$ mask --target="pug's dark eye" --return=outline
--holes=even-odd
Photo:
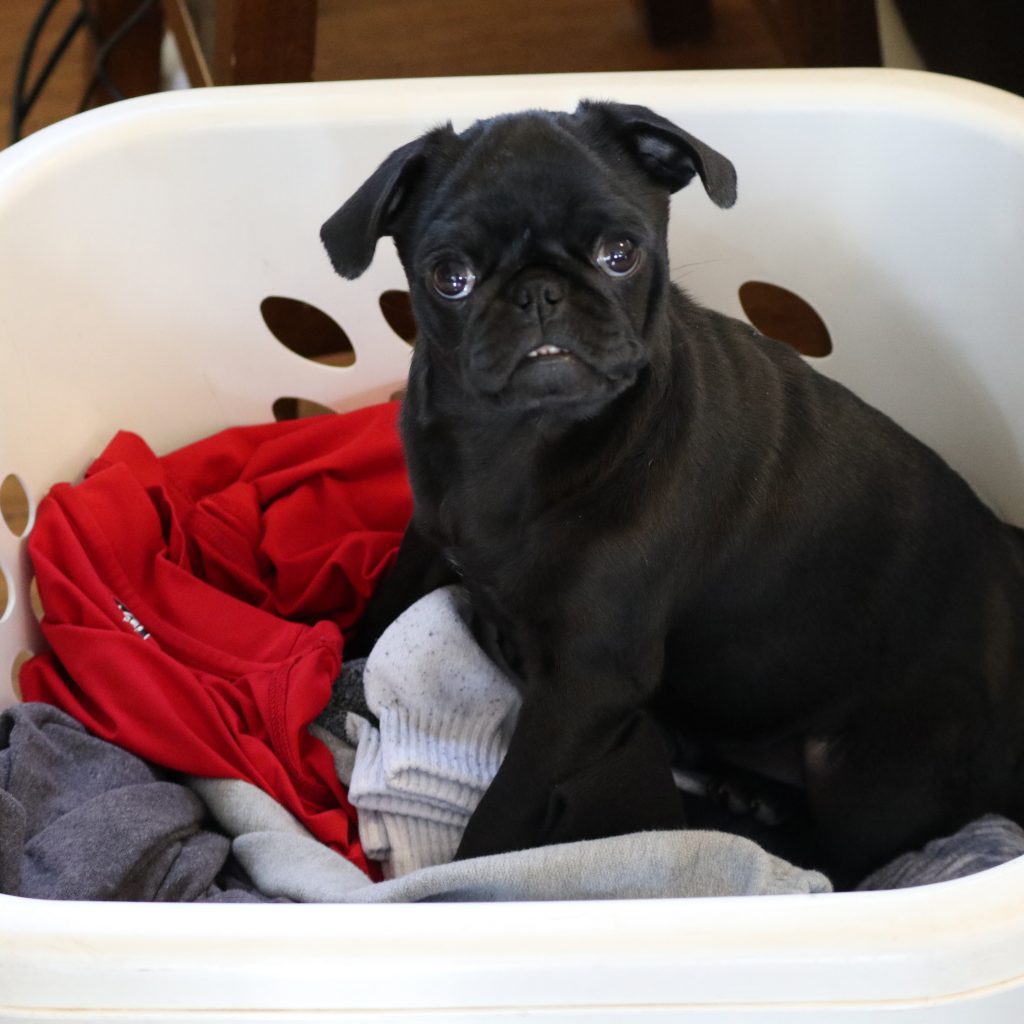
[[[602,242],[598,248],[595,259],[599,267],[612,277],[626,277],[637,269],[641,262],[642,250],[634,243],[626,238]]]
[[[453,300],[465,298],[472,290],[476,282],[476,275],[468,264],[457,260],[443,260],[435,265],[432,276],[433,286],[436,292],[444,298]]]

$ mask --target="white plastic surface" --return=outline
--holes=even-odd
[[[572,108],[582,96],[648,104],[731,157],[739,171],[740,201],[722,213],[695,187],[676,196],[671,236],[677,280],[703,302],[740,316],[737,288],[760,279],[792,289],[811,302],[829,326],[835,352],[818,363],[946,455],[1003,515],[1024,523],[1024,101],[978,85],[911,72],[873,70],[622,74],[275,86],[165,94],[103,108],[45,130],[0,155],[0,479],[16,472],[35,503],[56,480],[75,478],[117,428],[133,429],[164,451],[230,424],[268,420],[274,400],[288,394],[344,409],[386,397],[402,381],[409,354],[379,313],[380,292],[405,285],[388,242],[365,277],[349,284],[334,275],[318,243],[318,226],[392,149],[445,118],[462,128],[477,117],[527,107]],[[237,1020],[448,1021],[793,1021],[1024,1021],[1024,860],[958,882],[895,893],[742,899],[517,905],[329,906],[202,906],[65,903],[0,897],[0,1020]],[[316,365],[282,348],[262,322],[259,303],[271,294],[305,300],[332,314],[354,341],[357,363],[345,369]],[[20,652],[38,649],[24,545],[0,520],[0,561],[14,601],[0,627],[0,705],[11,702],[9,667]]]

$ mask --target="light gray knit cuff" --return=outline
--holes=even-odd
[[[381,745],[384,775],[391,789],[433,803],[471,813],[498,770],[507,749],[514,711],[507,706],[487,715],[452,714],[441,709],[389,707],[381,709]]]
[[[400,877],[418,869],[451,862],[454,858],[465,826],[445,826],[415,818],[401,817],[388,817],[386,825],[391,842],[391,851],[383,869],[387,877]]]
[[[357,716],[349,714],[349,722],[357,737],[358,748],[348,790],[349,800],[361,815],[367,812],[381,812],[392,815],[420,818],[443,825],[456,825],[464,823],[470,812],[461,807],[415,792],[401,792],[390,784],[385,775],[382,739],[377,730]]]

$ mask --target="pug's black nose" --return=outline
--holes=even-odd
[[[548,311],[562,301],[564,297],[564,287],[559,281],[544,277],[534,277],[521,282],[516,287],[514,293],[514,301],[522,310],[527,311],[534,308],[543,313]]]

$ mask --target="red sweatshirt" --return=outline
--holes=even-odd
[[[77,486],[58,484],[40,504],[29,544],[45,614],[41,629],[52,651],[25,664],[21,677],[23,698],[56,704],[98,735],[156,764],[197,776],[246,779],[269,792],[321,840],[367,870],[354,815],[327,749],[306,730],[326,704],[340,666],[344,632],[356,623],[379,576],[389,567],[412,509],[396,424],[397,404],[389,403],[342,415],[231,429],[158,459],[137,435],[119,433]]]

